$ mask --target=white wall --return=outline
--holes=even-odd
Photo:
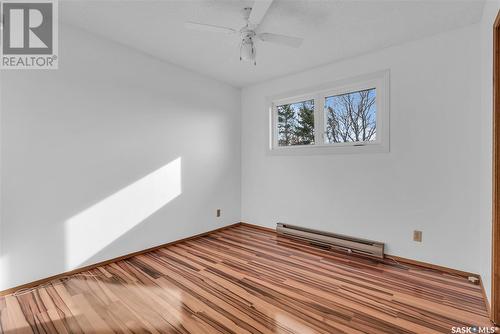
[[[491,249],[492,195],[491,189],[492,181],[492,92],[493,36],[492,34],[494,21],[500,9],[500,1],[487,1],[484,8],[483,16],[480,27],[481,59],[481,122],[480,177],[480,230],[480,271],[484,286],[489,300],[491,301]]]
[[[288,223],[387,242],[387,253],[458,269],[479,273],[478,227],[481,124],[477,111],[480,99],[479,50],[479,24],[426,39],[398,46],[243,89],[242,96],[242,219],[247,222],[272,227],[278,222]],[[266,97],[341,79],[373,72],[390,68],[391,74],[391,153],[359,154],[339,154],[304,156],[275,156],[266,154],[267,145],[268,115],[265,103]],[[412,242],[412,232],[415,228],[424,231],[422,244]]]
[[[5,275],[0,290],[66,271],[76,267],[97,262],[234,223],[240,219],[240,90],[160,61],[63,24],[60,28],[60,66],[56,71],[4,71],[1,78],[1,132],[2,250],[1,259],[7,263],[0,270]],[[180,157],[181,191],[178,195],[178,165],[170,163]],[[216,208],[222,208],[222,218],[215,219]],[[160,173],[149,174],[168,164]]]

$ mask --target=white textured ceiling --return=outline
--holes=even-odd
[[[261,31],[292,35],[305,38],[301,48],[296,49],[260,42],[257,46],[257,66],[239,61],[239,36],[187,30],[183,23],[189,20],[240,28],[244,22],[241,15],[241,9],[252,4],[253,0],[247,0],[137,1],[98,1],[60,1],[60,14],[63,21],[108,38],[164,60],[237,86],[244,86],[303,70],[327,63],[472,24],[480,20],[484,1],[480,0],[457,1],[449,0],[416,1],[406,0],[395,1],[369,0],[365,1],[341,0],[274,0],[260,27]]]

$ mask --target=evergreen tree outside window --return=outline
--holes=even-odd
[[[277,106],[278,118],[278,146],[304,145],[309,145],[314,144],[315,140],[314,125],[314,100],[305,101]]]

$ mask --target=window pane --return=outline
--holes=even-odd
[[[278,146],[304,145],[309,145],[314,144],[314,99],[305,101],[277,106],[278,120]]]
[[[326,126],[326,130],[325,143],[358,142],[376,141],[376,88],[328,97],[325,100]]]

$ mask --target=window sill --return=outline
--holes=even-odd
[[[355,144],[335,145],[328,144],[318,145],[288,146],[276,147],[268,149],[268,155],[319,155],[342,154],[356,154],[360,153],[364,154],[369,153],[389,153],[389,145],[384,143],[374,142],[376,143]]]

